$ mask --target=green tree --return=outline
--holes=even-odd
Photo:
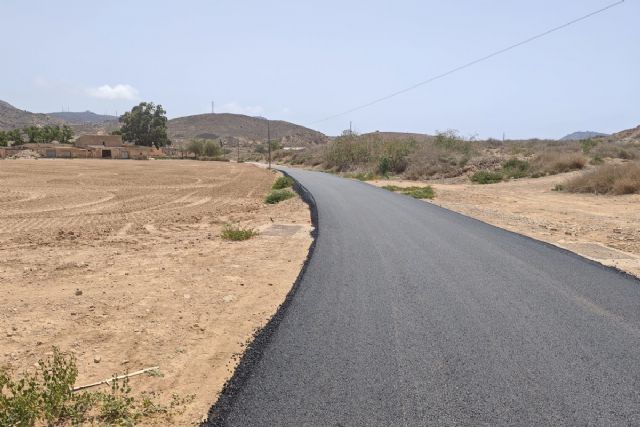
[[[204,145],[203,141],[197,140],[193,140],[189,142],[189,143],[186,151],[192,153],[197,157],[195,158],[202,156],[204,152]]]
[[[24,130],[27,136],[29,144],[30,143],[34,143],[38,141],[40,133],[40,128],[39,128],[35,126],[31,126],[24,129]]]
[[[9,140],[7,134],[7,132],[3,131],[0,130],[0,146],[7,146],[7,144]]]
[[[209,157],[215,157],[220,155],[221,153],[221,149],[218,143],[214,141],[210,140],[206,140],[204,143],[203,151],[204,149],[204,154]]]
[[[72,128],[69,126],[65,124],[62,128],[60,138],[60,142],[63,143],[67,144],[71,142],[71,138],[72,139],[74,134]]]
[[[137,145],[162,147],[170,144],[167,134],[167,123],[166,112],[161,105],[156,105],[151,102],[142,102],[137,106],[133,107],[131,111],[124,114],[119,118],[119,122],[122,123],[121,132],[124,140],[128,142],[132,142]]]
[[[20,145],[24,143],[20,129],[13,129],[15,130],[8,131],[7,134],[8,141],[13,141],[13,145]]]

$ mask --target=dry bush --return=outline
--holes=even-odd
[[[621,145],[614,142],[604,142],[598,144],[590,153],[596,157],[605,158],[618,158],[628,160],[635,159],[640,157],[640,150],[632,145]]]
[[[574,178],[568,181],[564,188],[569,192],[578,193],[584,193],[607,194],[618,195],[640,193],[640,163],[636,162],[619,165],[610,164],[601,166],[594,170]]]
[[[550,175],[568,172],[574,170],[583,169],[587,163],[587,159],[584,155],[574,152],[546,151],[540,154],[539,154],[530,162],[534,173],[541,174]]]

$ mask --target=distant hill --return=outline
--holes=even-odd
[[[82,112],[59,112],[47,113],[47,115],[64,121],[71,124],[103,123],[113,121],[118,121],[118,117],[111,115],[103,115],[97,114],[87,110],[88,111]]]
[[[11,129],[27,127],[32,125],[39,126],[58,124],[62,124],[62,121],[44,114],[38,114],[19,109],[4,101],[0,101],[0,130],[11,130]]]
[[[608,134],[591,131],[578,131],[565,136],[559,140],[564,141],[569,141],[582,140],[596,137],[600,137],[609,136]]]
[[[267,140],[267,124],[266,119],[236,114],[215,114],[211,113],[182,117],[173,119],[168,121],[168,132],[170,139],[179,143],[196,138],[211,139],[220,138],[238,138],[246,143],[262,142]],[[281,140],[285,146],[300,147],[326,143],[328,140],[327,136],[317,131],[285,121],[273,120],[270,123],[270,135],[272,140]]]

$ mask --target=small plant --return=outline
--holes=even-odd
[[[221,237],[226,240],[237,241],[242,241],[247,240],[259,234],[256,230],[249,228],[243,228],[239,226],[235,226],[230,224],[225,225],[221,234]]]
[[[604,161],[601,156],[596,156],[591,159],[590,164],[595,165],[600,165],[604,163]]]
[[[142,419],[162,414],[167,420],[174,412],[178,413],[189,401],[189,397],[182,399],[174,397],[170,407],[165,407],[156,403],[147,395],[138,400],[132,395],[128,377],[120,379],[116,376],[110,381],[111,389],[107,391],[73,391],[78,372],[75,357],[61,352],[54,347],[52,356],[38,362],[35,372],[27,372],[18,379],[12,378],[9,372],[5,369],[0,370],[0,425],[28,427],[36,425],[133,425]]]
[[[503,179],[503,173],[496,171],[497,172],[485,171],[478,171],[471,176],[471,181],[480,184],[491,184],[501,182]]]
[[[276,204],[282,201],[295,197],[295,193],[285,189],[281,189],[279,190],[273,190],[267,195],[265,199],[265,203],[270,204]]]
[[[561,192],[559,191],[564,191],[565,188],[563,184],[556,184],[552,189],[552,191]]]
[[[292,187],[294,183],[293,179],[287,176],[281,176],[277,178],[272,187],[273,190],[277,190]]]
[[[594,147],[597,146],[598,142],[593,140],[594,139],[585,139],[580,142],[582,150],[584,154],[589,154]]]

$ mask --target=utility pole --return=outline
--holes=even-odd
[[[211,101],[211,112],[213,115],[215,111],[214,106],[214,101]]]
[[[267,118],[267,130],[268,136],[267,140],[268,146],[268,169],[271,169],[271,151],[270,132],[270,122]]]
[[[237,138],[237,163],[241,162],[240,161],[240,140],[241,139]]]
[[[349,128],[349,135],[351,136],[353,134],[352,129],[352,121],[350,121]]]

